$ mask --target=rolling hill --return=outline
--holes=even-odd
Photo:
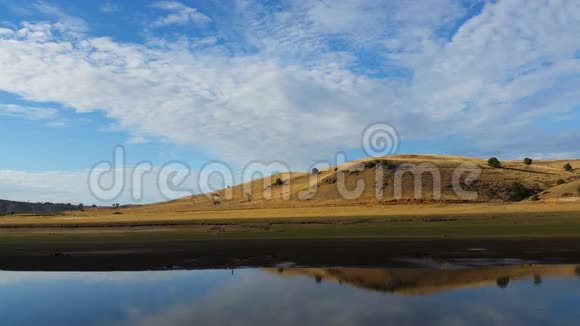
[[[81,209],[79,206],[70,204],[54,203],[44,202],[46,203],[35,203],[14,201],[4,200],[0,200],[0,215],[7,215],[25,213],[40,213],[44,214],[49,213],[54,213],[66,211],[72,211]]]
[[[538,194],[540,200],[559,201],[580,201],[580,195],[577,188],[580,184],[580,160],[566,160],[536,161],[528,167],[521,161],[503,161],[501,169],[487,166],[487,160],[476,158],[435,155],[395,155],[386,157],[368,158],[351,162],[324,170],[320,170],[318,174],[299,172],[277,174],[214,192],[141,207],[156,210],[218,210],[264,208],[389,204],[407,204],[437,202],[447,203],[464,202],[510,202],[528,198],[534,194]],[[478,195],[474,198],[461,197],[453,186],[454,172],[465,163],[480,171],[480,175],[471,182],[466,182],[467,171],[456,178],[461,189]],[[364,189],[357,198],[347,198],[341,194],[338,185],[342,183],[349,190],[355,189],[356,184],[364,181]],[[513,183],[519,183],[529,192],[521,198],[514,198]],[[434,174],[428,171],[434,168],[440,176],[440,187],[434,187]],[[414,175],[411,166],[423,168],[425,173]],[[573,172],[564,171],[563,166],[569,162],[574,168]],[[381,164],[383,168],[383,178],[377,178],[377,172]],[[416,180],[420,180],[421,184],[417,187],[421,192],[418,197],[415,186]],[[377,191],[382,191],[382,195],[377,199]],[[252,193],[249,201],[246,193]],[[564,185],[559,185],[560,180],[565,181]],[[275,181],[280,178],[280,185]],[[395,191],[400,188],[400,195]]]

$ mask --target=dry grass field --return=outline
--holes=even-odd
[[[435,155],[398,155],[385,157],[359,160],[321,171],[317,174],[303,173],[278,174],[214,192],[155,204],[114,208],[99,208],[48,216],[30,215],[5,216],[0,219],[0,227],[20,226],[72,225],[76,226],[107,225],[138,225],[183,223],[202,220],[340,217],[398,217],[403,216],[430,217],[447,217],[470,219],[486,216],[533,215],[542,214],[546,216],[576,216],[580,211],[580,160],[536,161],[528,167],[522,161],[504,161],[501,168],[488,167],[486,160],[471,158]],[[461,188],[478,196],[467,200],[459,195],[453,185],[454,171],[464,164],[470,164],[481,172],[473,182],[467,183],[463,173],[457,180]],[[440,178],[440,187],[434,187],[434,173],[426,172],[415,176],[410,171],[400,172],[407,165],[435,168]],[[344,184],[347,190],[355,189],[357,183],[364,185],[363,190],[357,198],[344,198],[339,189],[339,184]],[[530,192],[519,202],[511,201],[513,183],[519,183]],[[563,167],[568,161],[574,168],[572,172],[564,171]],[[421,182],[419,196],[416,192],[415,177]],[[400,197],[396,196],[396,184],[400,184]],[[378,172],[379,164],[383,166],[382,175]],[[440,189],[440,197],[433,196]],[[252,193],[248,201],[247,193]],[[275,182],[279,177],[281,184]]]
[[[462,250],[446,247],[454,241],[475,241],[478,246],[497,246],[497,250],[484,253],[489,256],[554,257],[576,257],[575,249],[580,238],[580,196],[574,190],[580,181],[578,171],[580,161],[537,161],[529,167],[518,161],[502,162],[502,168],[489,168],[485,160],[469,158],[426,155],[401,155],[356,161],[312,175],[308,173],[294,173],[255,180],[247,184],[220,190],[209,195],[205,194],[151,205],[97,208],[54,215],[23,214],[0,217],[0,257],[15,257],[17,263],[29,262],[21,258],[33,254],[45,265],[44,257],[55,252],[114,255],[117,264],[136,258],[135,253],[155,252],[157,261],[163,261],[166,254],[173,251],[192,253],[207,260],[222,258],[239,263],[255,260],[256,266],[268,266],[273,255],[288,251],[290,259],[313,258],[307,263],[316,263],[324,255],[333,263],[343,263],[346,256],[356,265],[360,252],[344,246],[348,240],[372,241],[367,252],[375,254],[367,260],[374,261],[388,249],[376,245],[376,241],[395,240],[388,246],[400,248],[391,257],[403,254],[479,256],[484,254],[467,251],[468,245],[461,245]],[[437,168],[441,177],[441,198],[433,198],[433,174],[421,173],[422,199],[415,198],[413,174],[407,171],[401,178],[401,199],[395,196],[396,171],[404,164],[428,164]],[[461,200],[452,187],[454,170],[462,164],[472,164],[482,172],[473,183],[461,181],[461,188],[478,193],[476,200]],[[343,181],[350,190],[360,181],[368,185],[356,199],[344,199],[336,186]],[[514,181],[529,190],[528,197],[516,202],[510,199]],[[331,241],[326,248],[337,252],[316,254],[315,240]],[[386,166],[384,177],[377,184],[376,173],[378,163]],[[430,241],[416,245],[409,245],[408,239],[424,239]],[[575,169],[571,172],[563,170],[564,162],[570,162]],[[377,187],[382,187],[384,197],[376,198]],[[251,201],[244,197],[249,188],[252,193]],[[300,196],[313,192],[307,201]],[[144,262],[137,260],[131,268]]]

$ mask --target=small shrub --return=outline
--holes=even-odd
[[[488,164],[490,167],[499,168],[501,167],[501,162],[495,157],[491,157],[493,158],[488,159]]]
[[[577,191],[577,192],[580,196],[580,186],[578,186]]]
[[[510,198],[513,201],[520,201],[530,196],[531,192],[529,189],[527,189],[524,185],[520,184],[522,183],[514,182],[511,187]]]
[[[501,277],[497,279],[496,283],[498,287],[503,289],[507,287],[510,281],[510,278],[506,276],[507,277]]]
[[[529,158],[525,157],[523,161],[525,165],[529,166],[530,165],[533,163],[533,160]]]
[[[529,200],[534,201],[538,201],[539,199],[539,195],[537,194],[535,194],[529,198],[531,199]]]
[[[566,163],[564,166],[564,170],[570,172],[572,172],[573,168],[570,163]]]
[[[275,183],[275,185],[283,185],[284,183],[284,181],[280,178],[276,178]]]
[[[316,168],[314,168],[311,170],[311,174],[314,175],[318,175],[320,173],[318,169]]]
[[[250,202],[252,198],[252,194],[250,193],[245,193],[245,199],[249,202]]]
[[[377,163],[373,161],[368,161],[370,162],[365,162],[364,164],[364,168],[367,169],[371,169],[376,167]]]
[[[558,184],[556,185],[561,185],[565,183],[566,182],[562,179],[558,179],[556,183]]]

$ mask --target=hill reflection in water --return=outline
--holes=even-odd
[[[310,268],[182,270],[131,272],[14,272],[0,271],[0,313],[3,325],[105,325],[128,326],[187,325],[404,325],[518,325],[575,324],[580,317],[580,277],[580,267],[576,265],[533,265],[463,268],[453,265],[453,269],[420,269]]]
[[[511,280],[529,279],[535,284],[542,284],[542,277],[580,277],[580,265],[521,265],[517,266],[450,269],[382,269],[354,268],[266,268],[261,270],[283,276],[292,277],[296,276],[313,277],[317,283],[324,281],[336,282],[340,284],[346,284],[358,288],[382,292],[413,295],[428,294],[454,290],[496,285],[501,288],[506,288]]]

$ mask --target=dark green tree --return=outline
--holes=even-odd
[[[533,163],[533,160],[530,158],[525,157],[523,161],[525,165],[529,166],[530,165]]]
[[[490,167],[499,168],[501,167],[501,162],[495,157],[491,157],[493,158],[488,159],[488,164]]]
[[[531,191],[521,184],[522,183],[515,182],[511,185],[510,195],[510,199],[513,201],[519,201],[523,200],[531,195]]]

